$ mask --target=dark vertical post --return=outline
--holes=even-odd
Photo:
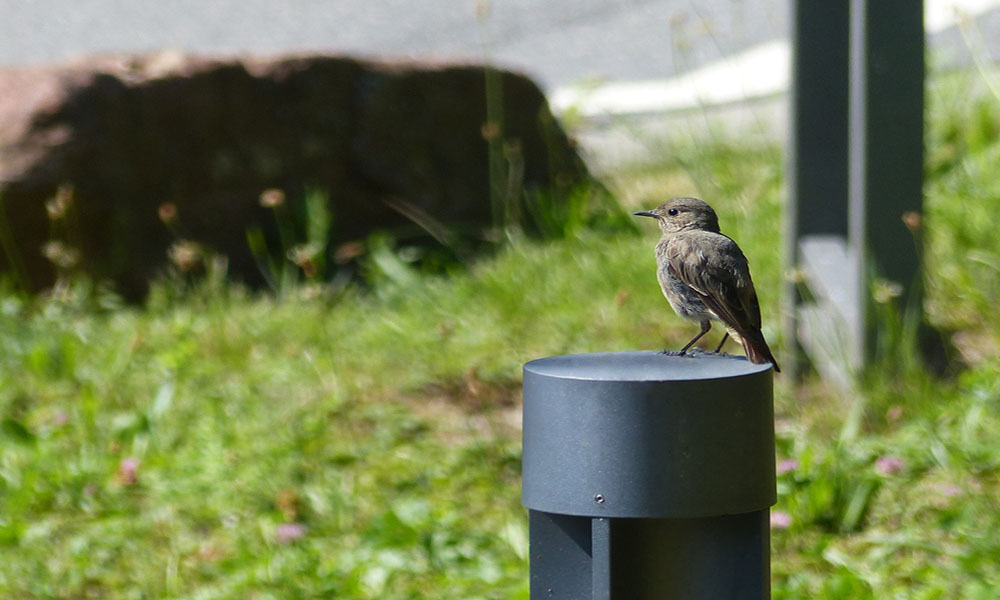
[[[920,252],[902,218],[905,212],[920,212],[922,206],[923,160],[924,52],[923,1],[919,0],[852,0],[850,128],[850,243],[860,255],[861,271],[859,284],[865,299],[870,298],[867,286],[873,277],[881,277],[902,286],[901,306],[920,308]],[[862,303],[862,337],[865,356],[872,356],[872,318],[867,301]]]
[[[902,219],[905,212],[920,212],[922,204],[924,37],[922,0],[833,0],[826,2],[795,0],[793,7],[793,72],[790,159],[789,256],[800,276],[786,286],[787,337],[797,342],[824,376],[847,385],[859,367],[873,355],[874,326],[869,285],[877,276],[902,286],[901,307],[920,311],[919,249]]]
[[[835,234],[846,238],[848,230],[847,187],[848,175],[848,70],[849,0],[796,0],[792,5],[792,87],[790,94],[791,127],[789,145],[789,186],[791,201],[789,217],[793,241],[811,234]]]
[[[847,272],[834,272],[822,265],[814,265],[807,259],[818,254],[824,255],[832,251],[841,255],[831,262],[849,266],[841,259],[846,252],[848,229],[848,109],[850,0],[794,0],[791,7],[792,83],[790,94],[790,126],[788,169],[790,198],[786,223],[787,255],[812,289],[821,285],[837,287],[853,277]],[[787,369],[792,376],[798,371],[801,351],[805,350],[814,361],[824,361],[817,354],[829,345],[827,332],[843,328],[831,321],[840,318],[834,302],[822,297],[816,306],[803,308],[799,286],[803,283],[793,279],[786,284],[784,329],[793,346]],[[852,297],[845,300],[852,304],[858,301]],[[818,242],[819,252],[812,250]]]
[[[649,351],[560,356],[533,361],[524,366],[523,463],[523,504],[529,508],[531,599],[696,600],[749,600],[770,598],[768,509],[776,501],[771,365],[755,365],[741,358],[718,356],[682,357]]]
[[[610,600],[612,591],[612,538],[611,519],[603,517],[591,518],[592,533],[591,537],[593,570],[592,571],[592,600]]]

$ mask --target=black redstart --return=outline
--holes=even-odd
[[[658,280],[664,295],[677,314],[687,319],[700,323],[701,331],[679,351],[683,355],[698,340],[710,330],[712,320],[721,321],[728,331],[714,352],[719,352],[730,333],[742,343],[747,359],[756,364],[772,363],[776,372],[780,370],[762,334],[760,308],[750,274],[747,260],[735,241],[720,233],[717,215],[708,204],[698,198],[680,197],[668,201],[653,210],[633,213],[655,218],[663,234],[655,248]]]

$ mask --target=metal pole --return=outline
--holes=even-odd
[[[755,365],[741,358],[721,356],[669,356],[654,352],[624,352],[559,356],[532,361],[524,366],[523,463],[523,504],[529,509],[531,599],[749,599],[770,597],[768,508],[776,501],[771,365]]]
[[[877,276],[900,285],[901,295],[899,306],[919,312],[921,308],[919,247],[902,219],[906,212],[920,213],[922,209],[923,159],[924,49],[923,1],[919,0],[851,0],[850,114],[849,233],[850,245],[859,258],[857,286],[862,295],[857,336],[861,341],[862,357],[872,357],[875,328],[868,285]]]
[[[846,238],[848,227],[848,74],[849,2],[845,0],[818,2],[811,0],[792,1],[792,86],[790,96],[791,125],[790,129],[788,169],[790,199],[789,216],[792,243],[796,245],[801,237],[816,234],[836,235]]]
[[[790,94],[790,128],[787,165],[789,196],[786,223],[787,255],[812,288],[820,284],[842,288],[851,278],[849,260],[840,259],[846,252],[848,225],[848,102],[849,0],[795,0],[791,3],[792,83]],[[836,302],[805,304],[799,290],[800,283],[793,278],[785,284],[785,337],[793,344],[786,369],[792,378],[798,373],[803,349],[814,362],[825,360],[820,355],[828,343],[823,334],[812,330],[838,318]],[[841,265],[841,269],[830,269],[828,264],[816,265],[807,260],[810,254],[824,257],[834,253],[840,254],[828,262]],[[839,306],[856,304],[857,298],[839,298]],[[809,252],[818,243],[826,243],[818,252]],[[831,328],[842,327],[839,323],[826,325]]]
[[[833,0],[826,2],[795,0],[792,5],[793,81],[791,98],[789,252],[798,276],[786,286],[787,314],[784,325],[787,337],[797,343],[825,378],[850,387],[857,373],[874,354],[874,323],[869,286],[876,277],[898,284],[901,295],[898,305],[920,316],[920,248],[902,219],[906,212],[919,213],[922,205],[924,66],[923,2],[919,0]],[[791,361],[788,371],[794,373],[797,366]],[[800,285],[809,291],[800,295]]]

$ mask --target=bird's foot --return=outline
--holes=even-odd
[[[688,356],[692,355],[688,352],[682,351],[678,351],[667,349],[665,349],[658,353],[669,356]]]
[[[683,356],[687,357],[710,356],[717,356],[728,357],[733,355],[725,352],[711,351],[695,347],[684,351],[665,349],[657,353],[668,356]]]
[[[692,347],[685,351],[676,352],[672,353],[675,355],[692,357],[715,356],[719,355],[719,353],[712,351],[706,350],[702,348],[696,347]]]

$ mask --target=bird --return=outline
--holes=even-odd
[[[747,259],[735,241],[721,233],[717,215],[708,203],[694,197],[679,197],[666,201],[653,210],[637,212],[633,215],[655,218],[663,234],[655,247],[657,278],[664,295],[677,315],[700,324],[701,331],[680,350],[679,355],[685,355],[690,347],[710,331],[713,321],[720,321],[727,330],[715,352],[719,352],[730,335],[739,340],[749,361],[756,364],[772,363],[777,373],[780,369],[761,331],[761,314]]]

